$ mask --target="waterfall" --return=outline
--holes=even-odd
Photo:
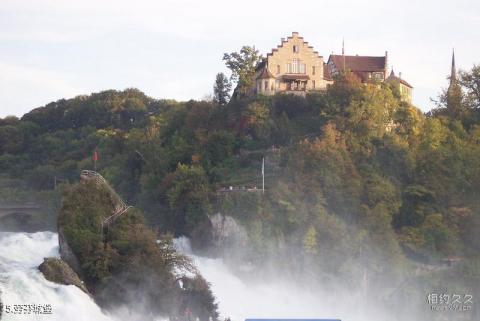
[[[113,320],[103,313],[89,296],[73,285],[61,285],[47,281],[37,269],[38,265],[42,262],[44,257],[58,256],[58,237],[56,233],[47,232],[27,233],[12,233],[0,232],[0,283],[1,299],[4,305],[4,312],[7,305],[13,309],[13,305],[50,305],[52,314],[48,315],[30,314],[20,314],[2,313],[3,320],[56,320],[60,321],[67,320],[78,321],[85,320],[108,321]]]
[[[174,240],[174,245],[178,250],[191,257],[201,273],[210,284],[218,303],[221,319],[228,317],[233,321],[242,321],[247,318],[326,318],[348,320],[390,320],[390,318],[374,316],[374,311],[368,310],[367,317],[353,295],[343,292],[327,293],[321,289],[303,284],[297,284],[279,275],[263,280],[236,274],[221,258],[210,258],[198,256],[192,252],[189,239],[182,237]],[[3,314],[3,320],[46,320],[61,321],[65,320],[78,321],[84,320],[107,321],[149,321],[159,319],[151,315],[132,315],[128,307],[122,307],[108,313],[101,310],[95,303],[92,298],[73,285],[61,285],[47,281],[37,269],[44,257],[58,256],[58,234],[49,232],[40,232],[36,233],[0,233],[0,283],[1,299],[4,305],[26,304],[51,305],[52,315],[25,315]]]
[[[273,282],[265,280],[265,282],[251,281],[235,274],[225,263],[222,258],[208,258],[194,255],[191,250],[189,239],[185,237],[181,237],[174,240],[174,244],[178,250],[190,256],[204,278],[211,284],[212,290],[217,300],[221,318],[229,317],[233,321],[242,321],[248,318],[316,318],[338,315],[331,307],[331,302],[334,298],[319,297],[318,294],[306,289],[287,282],[281,282],[277,279]]]

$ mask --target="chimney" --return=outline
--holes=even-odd
[[[292,32],[292,36],[297,36],[300,34],[297,32]]]
[[[400,71],[399,73],[399,77],[401,80],[402,76],[402,73]]]
[[[281,41],[282,45],[284,41],[285,43],[285,38],[281,38]]]

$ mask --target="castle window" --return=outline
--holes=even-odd
[[[316,86],[315,81],[316,80],[312,80],[312,87],[314,90]]]
[[[384,79],[383,74],[384,73],[378,72],[374,74],[375,79],[378,80],[382,80]]]
[[[312,75],[315,75],[316,69],[315,71],[315,66],[312,66]]]
[[[299,73],[304,74],[306,73],[306,64],[299,64]]]
[[[266,80],[264,80],[264,90],[267,91],[268,89],[268,81]]]
[[[277,65],[277,74],[280,74],[280,65]]]
[[[294,53],[298,53],[299,51],[299,47],[296,45],[293,46],[293,51]]]
[[[295,58],[293,60],[292,66],[293,68],[292,73],[298,73],[299,67],[299,60]]]

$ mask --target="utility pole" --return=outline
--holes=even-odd
[[[262,159],[262,193],[266,192],[265,191],[265,173],[264,166],[265,168],[264,156]]]

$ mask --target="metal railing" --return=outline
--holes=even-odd
[[[108,183],[107,181],[103,176],[96,172],[91,170],[82,170],[80,177],[83,179],[94,180],[97,185],[101,185],[105,187],[109,191],[112,196],[114,200],[114,207],[113,214],[104,219],[102,223],[102,232],[106,228],[112,223],[119,217],[123,214],[127,212],[132,206],[127,206],[122,199]]]
[[[82,170],[81,173],[81,178],[88,179],[94,179],[97,184],[97,185],[102,184],[106,184],[108,185],[107,181],[98,173],[94,171],[90,170]]]

